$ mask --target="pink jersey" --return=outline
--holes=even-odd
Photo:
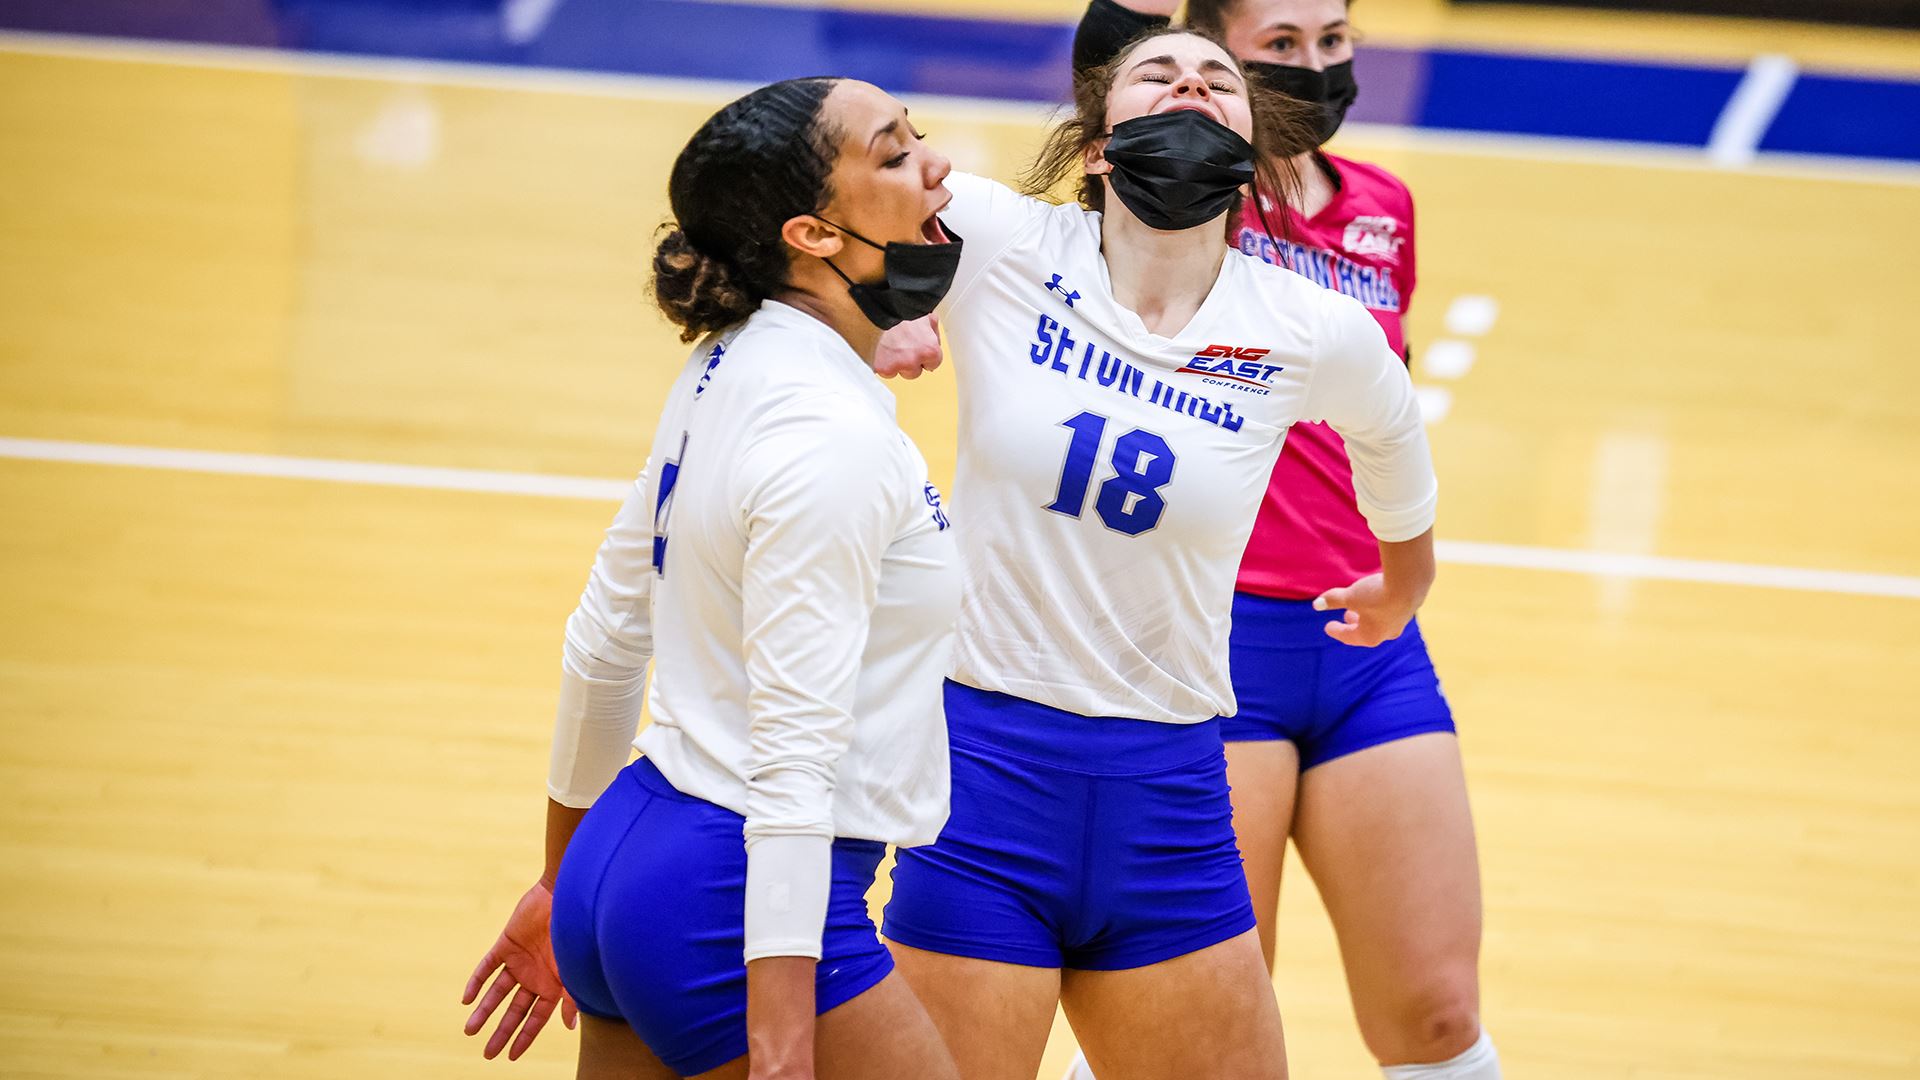
[[[1341,183],[1330,204],[1309,219],[1285,207],[1285,230],[1276,219],[1271,238],[1249,200],[1236,238],[1240,250],[1289,269],[1358,300],[1375,316],[1394,352],[1408,356],[1402,320],[1416,282],[1412,198],[1404,183],[1382,168],[1325,154]],[[1292,426],[1269,484],[1238,576],[1238,591],[1279,598],[1308,599],[1381,569],[1377,545],[1356,505],[1351,468],[1341,438],[1325,424],[1303,423]]]

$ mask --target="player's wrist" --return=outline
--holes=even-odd
[[[1389,606],[1403,610],[1410,614],[1417,611],[1423,605],[1431,586],[1431,580],[1408,580],[1403,577],[1383,574],[1381,581],[1382,598]]]

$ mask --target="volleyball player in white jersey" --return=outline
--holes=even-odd
[[[1228,635],[1236,571],[1288,424],[1323,418],[1348,439],[1361,505],[1382,549],[1385,576],[1359,590],[1329,634],[1360,645],[1392,638],[1408,624],[1433,579],[1434,476],[1410,381],[1376,325],[1359,303],[1228,248],[1227,227],[1270,134],[1285,130],[1217,42],[1185,31],[1147,38],[1076,87],[1076,116],[1055,132],[1032,187],[1085,171],[1080,205],[1053,206],[976,177],[951,176],[954,202],[942,217],[968,244],[942,314],[960,384],[961,439],[954,501],[964,580],[954,670],[946,701],[953,760],[953,814],[935,845],[901,851],[882,931],[969,1080],[1031,1080],[1059,1000],[1102,1080],[1248,1080],[1286,1075],[1281,1027],[1232,830],[1219,719],[1236,711],[1228,669]]]
[[[487,1050],[495,1055],[527,1017],[511,1054],[522,1053],[563,993],[585,1013],[579,1076],[880,1080],[957,1077],[936,1030],[880,945],[864,901],[886,844],[927,844],[947,819],[948,763],[940,703],[959,591],[950,527],[919,452],[895,423],[893,400],[870,369],[882,329],[929,312],[950,283],[960,253],[932,217],[946,202],[947,160],[920,142],[898,102],[863,82],[809,78],[763,88],[723,108],[696,133],[675,162],[669,190],[676,224],[655,255],[655,294],[688,341],[704,335],[673,387],[654,440],[651,464],[610,529],[567,635],[565,678],[551,762],[547,868],[467,987],[470,1002],[494,967],[506,967],[468,1023],[472,1035],[511,992],[515,999]],[[650,696],[655,723],[633,743],[648,654],[659,659]],[[622,770],[631,744],[645,755]]]
[[[1455,723],[1417,619],[1399,638],[1376,649],[1353,649],[1325,638],[1312,599],[1333,594],[1374,568],[1375,545],[1356,506],[1341,440],[1321,425],[1291,430],[1241,566],[1230,651],[1239,713],[1223,722],[1237,834],[1270,966],[1286,851],[1291,838],[1336,930],[1358,1030],[1388,1080],[1500,1080],[1499,1054],[1480,1019],[1478,965],[1482,912],[1476,844]],[[1361,301],[1404,357],[1406,311],[1416,287],[1417,233],[1412,194],[1385,168],[1318,149],[1295,162],[1304,186],[1295,199],[1267,196],[1243,209],[1233,242],[1243,251],[1289,268]],[[1358,45],[1346,0],[1091,0],[1075,37],[1075,67],[1098,67],[1142,33],[1165,26],[1184,2],[1186,23],[1218,33],[1255,79],[1321,109],[1320,139],[1332,138],[1358,91],[1352,70]],[[1268,229],[1286,230],[1277,246]],[[1081,1070],[1067,1080],[1093,1080]]]

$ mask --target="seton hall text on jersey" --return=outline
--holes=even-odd
[[[1189,416],[1231,432],[1240,432],[1246,418],[1235,414],[1230,404],[1214,404],[1202,396],[1184,391],[1154,377],[1150,390],[1143,394],[1148,378],[1147,373],[1123,359],[1073,335],[1069,327],[1051,316],[1042,313],[1038,320],[1034,342],[1030,348],[1030,359],[1036,368],[1051,370],[1084,381],[1094,382],[1117,393],[1145,399],[1170,411]]]
[[[1370,309],[1395,312],[1402,311],[1402,298],[1389,273],[1375,267],[1363,266],[1335,252],[1320,248],[1309,247],[1284,239],[1277,240],[1249,228],[1243,228],[1239,235],[1239,248],[1243,253],[1289,269],[1325,288],[1331,289],[1354,298]]]

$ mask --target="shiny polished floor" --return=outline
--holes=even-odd
[[[572,1035],[554,1027],[521,1064],[485,1066],[460,1031],[459,985],[537,866],[540,802],[560,630],[612,507],[604,502],[0,459],[0,995],[0,1075],[11,1077],[416,1077],[569,1075]],[[644,268],[672,153],[718,100],[692,88],[495,85],[0,50],[0,437],[620,478],[638,463],[681,348],[646,304]],[[1513,1075],[1538,1080],[1913,1077],[1920,1066],[1920,716],[1909,684],[1920,647],[1920,600],[1449,563],[1425,619],[1463,730],[1487,877],[1485,1012]],[[1421,276],[1411,324],[1417,354],[1448,341],[1472,346],[1473,365],[1414,365],[1433,402],[1447,538],[1540,548],[1920,577],[1920,383],[1907,298],[1920,294],[1920,187],[1885,180],[1678,168],[1662,157],[1559,160],[1371,132],[1339,147],[1397,170],[1419,196]],[[1297,1077],[1369,1076],[1323,915],[1297,866],[1283,916],[1279,986]],[[1011,176],[1038,138],[1019,110],[944,103],[914,110],[963,167]],[[944,480],[953,467],[952,381],[940,375],[897,387],[903,418]],[[1464,336],[1446,317],[1461,296],[1495,300],[1492,327]],[[1062,1026],[1041,1076],[1053,1080],[1072,1048]],[[1895,50],[1875,62],[1920,68],[1920,50]]]

